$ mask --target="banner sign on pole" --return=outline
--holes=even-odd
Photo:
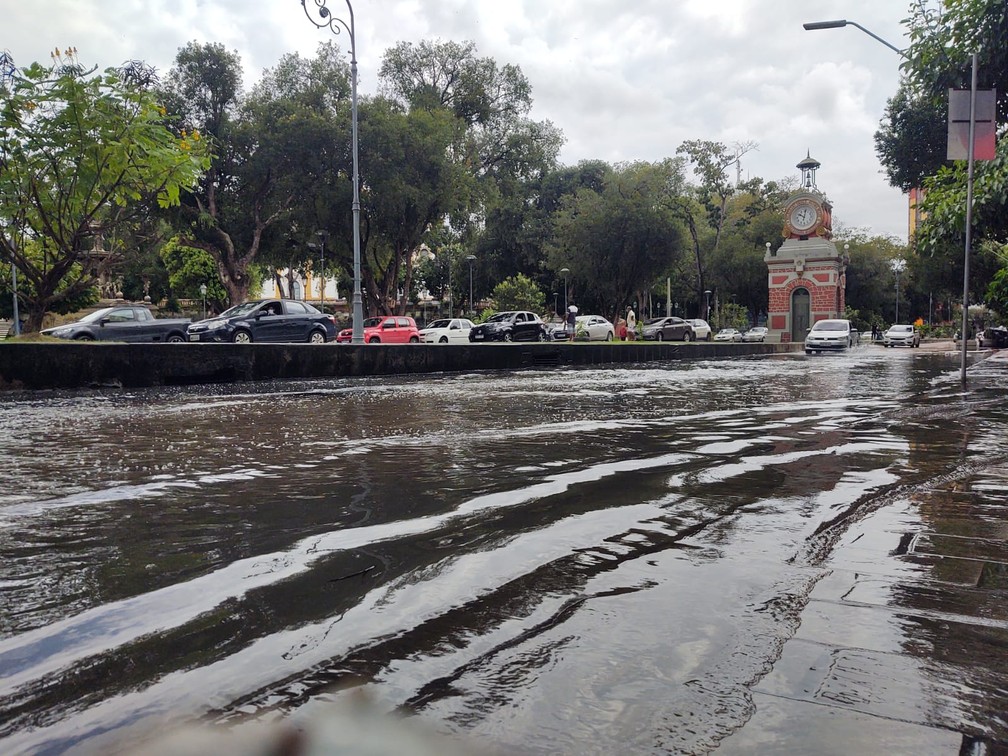
[[[969,159],[970,90],[959,90],[949,89],[947,160],[965,160]],[[996,90],[977,90],[976,95],[974,153],[974,160],[992,160],[995,156],[995,126]]]

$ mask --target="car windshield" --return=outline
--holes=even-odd
[[[262,302],[245,302],[230,308],[221,313],[220,317],[231,317],[246,314],[256,310],[261,306]]]
[[[425,327],[425,330],[430,329],[441,329],[449,327],[450,321],[448,320],[436,320],[431,323]]]
[[[99,321],[103,317],[109,314],[112,308],[103,308],[88,315],[82,318],[79,322],[84,323],[94,323]]]
[[[489,318],[486,322],[491,323],[504,322],[508,321],[512,319],[515,313],[511,312],[506,312],[502,313],[499,313]]]
[[[646,321],[644,325],[650,326],[657,325],[661,324],[665,322],[666,318],[653,318]]]
[[[815,323],[812,329],[814,331],[847,331],[849,326],[846,321],[825,320]]]
[[[889,329],[892,333],[906,332],[912,332],[912,326],[906,325],[907,326],[901,325],[893,326]]]

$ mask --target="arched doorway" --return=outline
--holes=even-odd
[[[791,340],[795,342],[803,342],[810,326],[810,319],[811,311],[810,304],[811,300],[809,291],[805,288],[800,287],[793,290],[791,297],[790,319],[791,323]]]

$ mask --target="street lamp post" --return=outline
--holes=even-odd
[[[315,235],[319,238],[320,258],[320,308],[324,314],[325,298],[325,286],[324,263],[325,243],[328,236],[328,232],[324,230],[318,230]]]
[[[310,11],[306,0],[301,0],[302,7],[310,21],[319,28],[328,28],[332,33],[338,35],[345,29],[349,36],[351,55],[351,106],[353,181],[353,270],[354,287],[352,305],[352,344],[364,344],[361,284],[360,216],[358,140],[357,85],[358,81],[355,29],[353,8],[349,0],[345,0],[349,15],[349,23],[335,17],[326,6],[327,0],[313,0],[315,7],[315,15]]]
[[[475,316],[475,309],[473,301],[473,265],[476,259],[475,255],[468,255],[466,259],[469,263],[469,298],[470,310]]]
[[[553,292],[554,304],[554,306],[553,311],[554,315],[558,314],[557,308],[558,304],[558,292]]]
[[[568,297],[567,278],[570,272],[568,268],[564,267],[558,272],[563,276],[564,282],[564,300],[565,306],[564,311],[567,312],[569,305],[568,301]]]
[[[899,274],[904,269],[906,262],[901,259],[894,259],[891,264],[893,270],[895,275],[895,317],[894,324],[899,323]]]
[[[837,28],[842,28],[848,26],[852,26],[859,29],[898,54],[905,57],[904,51],[896,47],[864,27],[855,22],[844,19],[840,20],[813,22],[804,23],[803,28],[810,31]]]
[[[710,298],[712,291],[708,289],[704,291],[706,299],[706,309],[705,320],[709,322],[710,320]]]
[[[206,284],[200,284],[199,290],[201,294],[203,306],[203,319],[206,320],[206,295],[208,290]]]

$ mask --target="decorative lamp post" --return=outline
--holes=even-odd
[[[207,316],[206,313],[206,296],[208,289],[205,283],[200,285],[199,290],[202,298],[203,306],[203,319],[205,320]]]
[[[471,311],[475,316],[475,309],[473,301],[473,265],[476,259],[475,255],[468,255],[466,259],[469,263],[469,302]]]
[[[712,291],[708,289],[704,291],[706,299],[706,313],[705,320],[710,321],[710,298]]]
[[[557,315],[558,297],[558,292],[554,292],[552,293],[554,300],[554,306],[553,311],[554,315]]]
[[[339,35],[343,29],[348,33],[350,42],[351,62],[351,113],[353,172],[352,176],[353,186],[353,277],[354,287],[352,303],[352,344],[363,344],[363,315],[361,285],[360,217],[358,149],[357,80],[358,80],[354,15],[352,6],[349,0],[345,0],[349,15],[349,23],[335,17],[326,6],[327,0],[311,0],[314,4],[314,12],[310,11],[306,0],[301,0],[302,7],[310,21],[319,28],[327,28],[334,34]]]
[[[568,297],[567,278],[571,271],[565,267],[558,272],[563,276],[564,282],[564,302],[565,306],[564,311],[567,312],[569,306],[568,301]]]
[[[315,233],[319,240],[320,258],[320,308],[324,314],[325,300],[325,286],[324,263],[325,243],[328,236],[328,232],[324,230],[320,230]]]

